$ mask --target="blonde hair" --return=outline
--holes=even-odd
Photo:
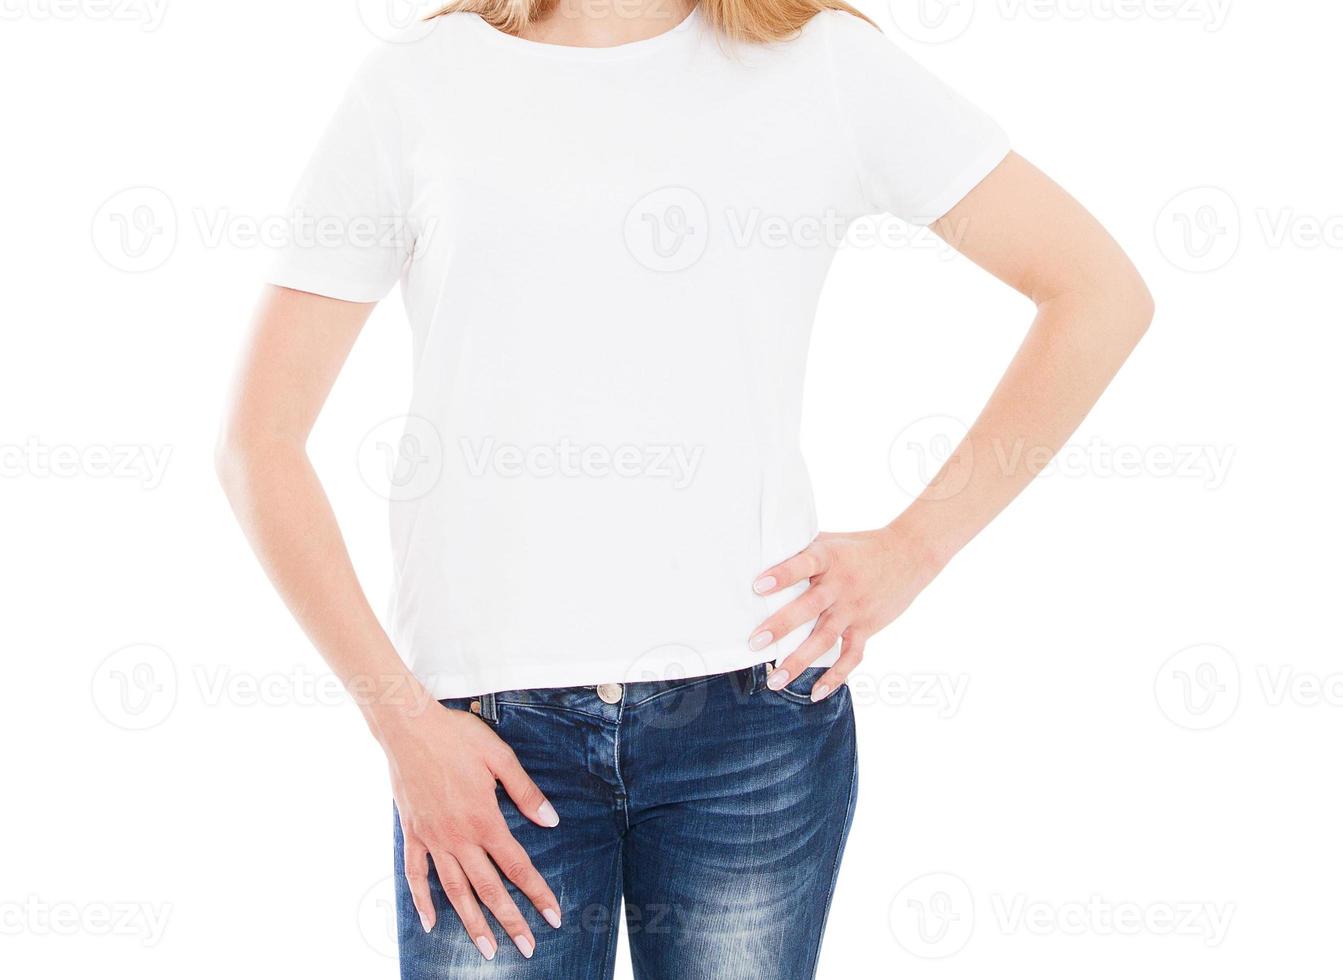
[[[700,15],[722,34],[735,40],[762,43],[784,40],[793,36],[815,15],[826,10],[843,11],[872,23],[868,17],[842,0],[698,0]],[[455,12],[474,12],[497,29],[516,36],[550,12],[559,0],[452,0],[447,5],[430,15],[430,19]]]

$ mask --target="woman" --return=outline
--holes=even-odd
[[[220,476],[259,556],[300,623],[358,700],[389,761],[394,798],[402,976],[610,977],[623,898],[636,976],[671,980],[811,977],[854,802],[856,771],[852,710],[845,683],[869,638],[896,618],[949,560],[1019,492],[1033,473],[971,466],[1005,443],[1054,452],[1083,418],[1149,324],[1152,300],[1122,251],[1078,204],[1010,149],[1000,128],[892,47],[874,26],[838,0],[632,0],[620,7],[583,0],[460,0],[418,34],[375,54],[357,76],[296,194],[296,229],[259,311],[221,443]],[[924,226],[1036,303],[1039,316],[986,408],[948,464],[959,492],[930,491],[882,529],[818,536],[798,435],[805,346],[819,291],[846,222],[876,212]],[[399,280],[414,335],[413,437],[432,472],[392,494],[396,578],[388,637],[364,597],[303,444],[368,313]]]

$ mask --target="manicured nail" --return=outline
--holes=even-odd
[[[496,948],[494,943],[489,937],[481,936],[476,938],[475,943],[483,956],[487,960],[491,960],[495,957]]]
[[[524,934],[513,937],[514,942],[525,958],[529,959],[533,956],[534,950],[534,943]]]
[[[770,645],[773,641],[773,634],[769,631],[765,630],[759,632],[752,636],[749,642],[749,646],[752,651],[758,651],[763,649]]]
[[[825,684],[819,684],[811,691],[811,699],[813,703],[823,700],[831,691],[830,686]]]
[[[432,927],[428,915],[425,913],[420,913],[420,919],[424,932],[427,933],[431,932]]]
[[[559,817],[556,811],[549,801],[544,801],[538,810],[538,819],[543,826],[550,827],[554,827],[558,825],[559,821]]]
[[[768,676],[766,682],[766,686],[772,690],[777,691],[785,687],[790,679],[790,675],[788,671],[776,667]]]
[[[547,908],[542,911],[543,918],[554,928],[559,929],[561,926],[561,917],[558,911],[552,908]]]
[[[757,580],[752,587],[757,594],[765,594],[774,588],[777,584],[776,578],[772,576],[764,576]]]

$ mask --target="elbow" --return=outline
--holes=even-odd
[[[1156,307],[1154,297],[1144,280],[1135,270],[1133,274],[1133,281],[1130,288],[1131,298],[1129,302],[1130,316],[1133,323],[1136,336],[1135,341],[1145,335],[1154,320]]]
[[[230,419],[225,422],[216,440],[214,451],[214,465],[217,480],[224,493],[235,507],[248,495],[268,453],[267,446],[245,427]]]
[[[245,441],[241,439],[226,424],[217,438],[214,449],[214,466],[217,481],[227,497],[231,500],[235,500],[245,484],[244,476],[248,469],[246,461],[249,455]]]
[[[1110,324],[1117,342],[1126,346],[1131,351],[1146,334],[1155,317],[1155,300],[1145,281],[1137,270],[1130,265],[1125,269],[1119,271],[1102,290],[1104,297],[1096,300],[1107,312],[1106,318]]]

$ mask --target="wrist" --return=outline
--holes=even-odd
[[[931,521],[912,506],[882,529],[890,541],[906,552],[913,551],[920,564],[930,569],[934,575],[940,573],[965,543],[946,529]]]
[[[436,703],[432,697],[419,683],[413,681],[404,688],[404,694],[399,696],[385,696],[358,702],[365,722],[374,738],[385,750],[402,739],[410,732],[421,727],[426,711]]]

